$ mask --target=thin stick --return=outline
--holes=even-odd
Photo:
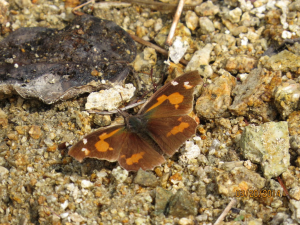
[[[178,6],[178,7],[174,16],[172,25],[171,26],[170,31],[165,43],[166,45],[171,46],[172,44],[173,37],[175,33],[176,28],[182,12],[184,5],[185,1],[184,0],[180,0]]]
[[[166,56],[168,56],[168,52],[165,49],[161,48],[160,47],[149,42],[130,33],[129,34],[133,40],[134,40],[146,46],[150,47],[154,49],[158,52]],[[188,63],[188,61],[184,59],[181,59],[180,62],[181,63],[184,65],[187,65]]]
[[[133,0],[121,0],[121,2],[125,2],[140,5],[150,8],[152,10],[156,10],[162,12],[164,12],[169,11],[167,12],[175,11],[178,6],[178,4],[174,4],[158,2],[148,1],[150,2],[145,1]],[[195,4],[191,3],[193,4],[186,4],[183,8],[184,11],[190,10],[194,11],[195,7],[201,4]]]
[[[86,5],[90,4],[90,3],[94,4],[95,2],[95,0],[90,0],[88,1],[87,2],[82,4],[78,6],[73,8],[72,11],[73,14],[78,15],[84,15],[81,13],[76,11],[79,9],[85,6]]]
[[[222,213],[219,217],[214,224],[214,225],[218,225],[221,224],[221,223],[224,219],[225,217],[233,206],[236,204],[236,199],[234,198],[232,198],[230,202],[226,207]]]
[[[290,198],[289,194],[283,182],[279,176],[278,175],[277,179],[279,183],[283,189],[283,190],[286,195],[289,200]]]
[[[90,110],[88,110],[89,113],[93,113],[103,115],[109,115],[114,114],[120,112],[117,110],[113,110],[108,112],[104,111]],[[124,111],[128,109],[133,108],[137,106],[145,103],[146,101],[147,100],[142,100],[142,101],[129,105],[118,110]]]

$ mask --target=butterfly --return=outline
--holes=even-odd
[[[80,162],[85,158],[94,158],[107,160],[112,162],[117,160],[121,167],[129,171],[136,171],[140,169],[147,170],[151,170],[165,162],[164,155],[172,156],[186,140],[195,134],[197,124],[194,119],[187,115],[193,110],[193,94],[195,86],[201,84],[202,80],[197,71],[193,71],[184,74],[176,78],[172,81],[166,84],[156,92],[153,95],[142,107],[136,115],[130,115],[124,112],[121,113],[124,118],[125,125],[117,125],[99,129],[89,134],[70,148],[68,154]]]

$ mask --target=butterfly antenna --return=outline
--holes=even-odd
[[[129,117],[129,114],[119,109],[117,109],[117,111],[119,114],[120,115],[125,119]]]

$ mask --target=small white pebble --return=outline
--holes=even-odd
[[[282,34],[282,38],[285,39],[290,39],[292,37],[292,33],[288,31],[283,31]]]
[[[117,210],[116,209],[112,209],[111,212],[113,214],[117,214]]]
[[[243,37],[241,40],[241,45],[243,46],[247,46],[248,42],[248,41],[247,37]]]
[[[82,190],[81,188],[82,195],[85,196],[89,193],[89,191],[83,188]]]
[[[69,213],[67,212],[60,214],[60,217],[63,219],[69,216]]]
[[[149,195],[145,197],[145,200],[151,203],[152,201],[152,197]]]
[[[179,225],[187,225],[194,224],[194,223],[191,219],[187,218],[181,218],[178,222]]]
[[[71,193],[73,191],[75,187],[74,183],[71,183],[66,185],[66,189],[70,191]]]
[[[118,212],[118,214],[121,218],[125,217],[125,213],[123,211],[119,211],[121,212]]]
[[[30,173],[34,171],[33,167],[27,167],[27,171]]]
[[[68,206],[68,201],[66,200],[65,202],[61,204],[61,207],[64,211]]]
[[[145,223],[146,221],[142,218],[138,218],[136,219],[135,220],[135,224],[138,225],[143,225],[147,223]]]
[[[81,187],[84,188],[88,188],[93,186],[93,183],[87,180],[82,180],[81,183]]]
[[[112,170],[112,174],[115,178],[118,181],[116,182],[122,183],[126,180],[129,174],[127,170],[125,170],[118,166],[118,167]]]

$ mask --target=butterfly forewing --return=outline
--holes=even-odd
[[[149,100],[141,109],[139,112],[140,115],[145,114],[145,116],[153,118],[166,117],[172,116],[185,115],[192,111],[193,103],[193,94],[195,86],[201,84],[202,79],[197,71],[193,71],[185,74],[177,78],[165,85],[154,94]]]
[[[82,162],[84,158],[89,157],[87,158],[91,158],[104,159],[110,161],[117,161],[122,147],[122,144],[126,135],[124,132],[125,128],[123,124],[119,126],[114,126],[97,130],[90,134],[86,136],[81,140],[77,143],[71,147],[68,153],[70,155],[76,159],[80,162]]]
[[[147,128],[151,136],[160,147],[164,153],[170,156],[173,155],[178,148],[195,133],[196,128],[197,124],[194,119],[186,115],[184,116],[177,116],[157,118],[153,119],[149,119],[147,124]]]

